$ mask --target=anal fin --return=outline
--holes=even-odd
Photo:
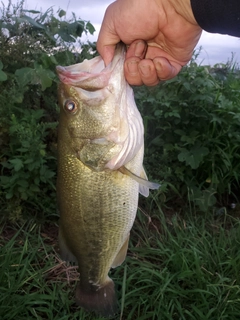
[[[123,263],[126,257],[128,248],[129,236],[128,234],[128,236],[121,248],[114,260],[111,267],[114,268],[118,267],[119,266]]]

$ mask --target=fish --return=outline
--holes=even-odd
[[[60,81],[58,92],[60,111],[58,131],[58,162],[57,185],[57,201],[60,214],[59,227],[59,246],[62,259],[78,263],[80,277],[76,290],[75,298],[78,305],[86,310],[95,312],[105,317],[109,317],[115,314],[118,310],[116,293],[113,280],[108,276],[109,270],[122,264],[127,254],[130,231],[135,220],[138,204],[139,193],[148,196],[150,189],[157,189],[159,184],[148,181],[143,167],[144,145],[144,130],[142,118],[135,103],[132,89],[125,80],[124,73],[125,45],[118,44],[112,61],[106,68],[100,56],[69,66],[57,66],[56,70]]]

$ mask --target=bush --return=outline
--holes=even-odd
[[[23,10],[23,1],[15,6],[2,7],[0,17],[0,166],[1,170],[0,185],[0,201],[2,210],[12,219],[17,219],[26,214],[41,217],[55,216],[56,207],[55,196],[56,164],[56,130],[58,118],[56,65],[69,65],[80,62],[85,58],[89,59],[96,55],[96,44],[81,44],[82,33],[93,33],[94,29],[90,22],[77,19],[74,13],[70,20],[65,18],[66,12],[60,9],[55,14],[51,8],[44,13],[35,10]],[[143,117],[145,128],[145,165],[150,179],[162,180],[162,186],[156,197],[160,201],[168,199],[180,199],[181,205],[191,202],[203,211],[217,204],[226,206],[226,199],[235,195],[239,188],[240,120],[240,71],[228,64],[213,68],[198,66],[193,60],[177,77],[154,88],[134,88],[136,101]]]
[[[240,167],[240,73],[238,69],[232,69],[227,65],[220,68],[214,68],[199,66],[193,61],[185,67],[177,77],[154,88],[150,89],[144,87],[135,89],[136,102],[144,118],[145,130],[145,159],[147,170],[151,177],[164,181],[163,186],[168,185],[173,190],[178,191],[179,195],[186,201],[192,200],[202,210],[206,210],[224,195],[233,193],[239,189]]]
[[[57,85],[58,81],[55,71],[56,65],[67,65],[80,62],[85,58],[91,58],[96,52],[94,44],[82,45],[80,38],[83,33],[93,33],[94,29],[90,22],[77,19],[74,14],[70,20],[63,19],[67,13],[61,9],[55,14],[51,8],[44,13],[32,10],[23,10],[23,1],[14,6],[9,2],[8,7],[2,7],[0,18],[0,144],[1,151],[0,158],[1,175],[0,182],[0,193],[2,208],[12,219],[16,219],[26,214],[40,217],[54,215],[56,210],[55,195],[56,163],[56,131],[58,115],[57,96]]]

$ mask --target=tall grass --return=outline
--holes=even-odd
[[[188,216],[180,218],[177,214],[165,217],[162,213],[150,216],[139,211],[132,233],[128,256],[123,266],[111,271],[110,275],[115,282],[119,300],[119,313],[112,319],[133,320],[156,319],[169,320],[190,319],[203,320],[239,319],[240,309],[240,224],[238,219],[226,215],[217,220],[209,215],[203,216]],[[17,231],[8,227],[2,227],[0,258],[0,319],[5,320],[46,319],[51,320],[102,319],[94,314],[86,312],[75,305],[74,300],[74,291],[78,276],[76,267],[67,265],[59,259],[56,250],[56,226],[49,228],[38,226],[34,221],[30,221]]]

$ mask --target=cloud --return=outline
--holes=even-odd
[[[231,37],[226,35],[214,34],[204,32],[196,48],[202,47],[202,50],[199,56],[198,61],[205,65],[205,64],[209,64],[213,65],[217,63],[225,63],[229,60],[234,56],[234,61],[240,63],[240,39],[235,37]]]

